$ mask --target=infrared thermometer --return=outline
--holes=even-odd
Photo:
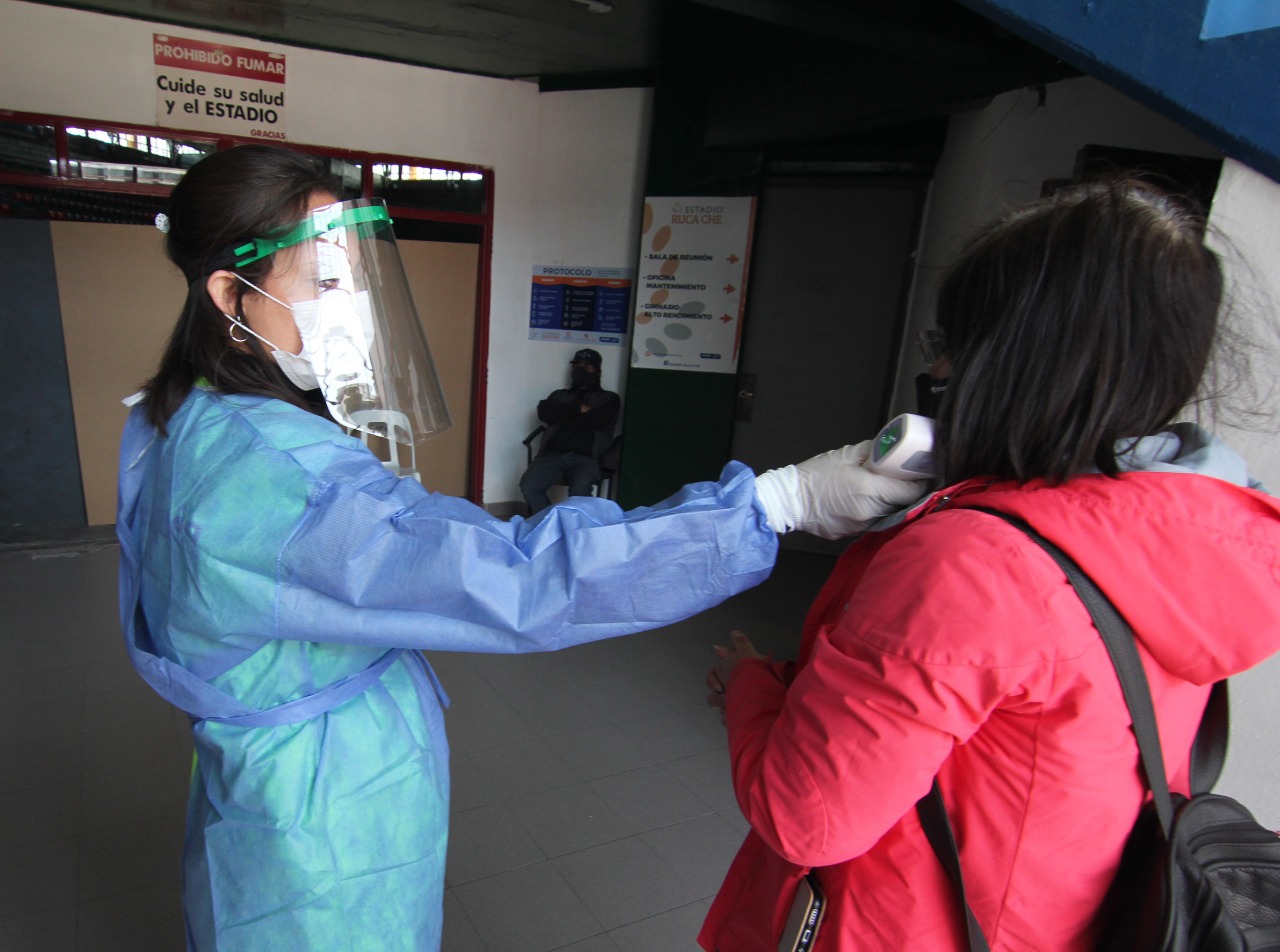
[[[933,476],[933,419],[910,413],[897,416],[884,426],[874,440],[867,467],[878,474],[906,480],[918,480]]]

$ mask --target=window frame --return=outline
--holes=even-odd
[[[483,204],[480,213],[436,210],[388,203],[387,208],[393,219],[398,218],[478,226],[480,235],[477,268],[476,306],[471,393],[471,424],[469,436],[468,498],[479,506],[483,504],[487,394],[486,387],[490,329],[490,292],[495,189],[493,169],[480,165],[392,153],[349,150],[288,141],[267,143],[300,152],[360,164],[360,198],[373,198],[373,165],[410,165],[481,175],[483,183]],[[0,122],[49,126],[54,130],[56,174],[46,176],[0,169],[0,185],[53,189],[70,189],[165,197],[173,185],[93,180],[70,175],[73,161],[67,128],[84,128],[116,134],[212,143],[216,152],[243,144],[265,144],[257,138],[204,133],[172,128],[78,118],[0,109]]]

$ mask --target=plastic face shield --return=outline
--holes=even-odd
[[[237,268],[272,254],[272,279],[277,288],[287,288],[285,301],[291,306],[303,343],[298,359],[310,365],[333,418],[343,426],[412,447],[450,427],[451,423],[441,386],[410,292],[386,208],[380,200],[360,199],[315,208],[297,225],[268,237],[254,239],[233,249]]]

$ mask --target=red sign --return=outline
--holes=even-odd
[[[273,53],[158,34],[153,34],[154,61],[156,66],[206,72],[265,82],[285,83],[285,58],[283,54]]]

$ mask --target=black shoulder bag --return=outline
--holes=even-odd
[[[1127,843],[1118,873],[1101,912],[1103,925],[1097,949],[1106,952],[1280,952],[1280,836],[1260,826],[1246,808],[1231,798],[1210,793],[1225,759],[1228,719],[1226,681],[1215,684],[1192,750],[1190,799],[1169,792],[1150,692],[1130,628],[1104,594],[1070,557],[1018,517],[983,508],[1023,531],[1057,562],[1090,613],[1117,671],[1140,750],[1142,766],[1153,798],[1144,808]],[[964,897],[958,854],[937,782],[917,806],[927,837],[956,887],[967,920],[970,952],[987,952],[989,946]]]

